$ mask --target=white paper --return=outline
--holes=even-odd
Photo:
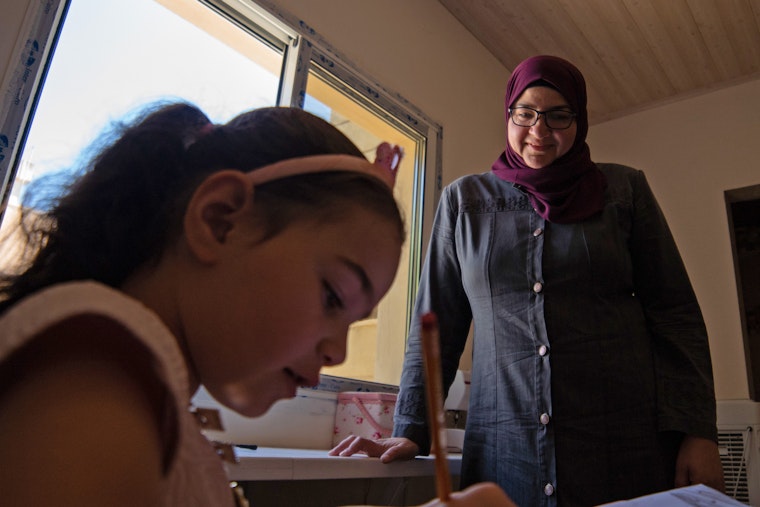
[[[746,505],[722,493],[707,486],[700,484],[671,490],[624,501],[615,502],[598,507],[608,506],[621,507],[747,507]]]

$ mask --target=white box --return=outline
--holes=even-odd
[[[295,398],[277,401],[264,416],[249,418],[240,415],[217,402],[202,386],[192,400],[194,406],[219,410],[225,431],[205,431],[206,436],[212,440],[237,444],[253,444],[265,447],[274,447],[327,450],[331,448],[337,404],[337,393],[299,387]]]

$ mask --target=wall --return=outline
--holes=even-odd
[[[273,0],[280,8],[302,19],[351,62],[388,89],[398,93],[433,120],[443,126],[443,184],[460,175],[487,170],[504,145],[503,98],[509,71],[501,64],[435,0],[386,0],[379,2],[348,0],[321,0],[316,8],[314,0]]]
[[[8,67],[15,46],[20,34],[19,32],[28,6],[32,0],[3,0],[2,8],[0,6],[0,84],[4,81],[6,70]]]
[[[754,81],[593,126],[588,139],[595,160],[621,162],[644,169],[671,225],[689,271],[706,318],[714,360],[717,396],[721,399],[747,398],[748,392],[733,267],[723,197],[723,190],[760,183],[760,172],[754,167],[760,131],[760,81]],[[395,91],[444,127],[443,184],[467,173],[487,170],[504,145],[503,95],[508,73],[436,0],[389,0],[382,2],[358,2],[354,0],[323,0],[316,9],[313,0],[276,0],[281,8],[302,18],[345,57],[391,91]],[[4,0],[0,22],[0,76],[5,76],[12,46],[29,0]]]
[[[760,79],[634,114],[591,127],[588,140],[594,160],[619,162],[644,170],[670,224],[701,305],[709,332],[716,384],[716,394],[719,399],[739,399],[749,397],[737,294],[724,196],[726,190],[760,183],[760,171],[758,167],[760,130]]]

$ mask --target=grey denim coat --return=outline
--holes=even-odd
[[[423,270],[405,359],[393,434],[418,442],[424,454],[430,451],[424,399],[424,374],[420,348],[419,315],[434,310],[439,318],[444,386],[452,383],[472,322],[474,331],[471,392],[463,456],[462,486],[485,480],[498,482],[519,506],[589,506],[673,487],[675,456],[683,433],[717,439],[714,391],[708,341],[700,309],[672,235],[642,171],[614,164],[597,164],[608,179],[604,211],[579,223],[553,224],[538,216],[521,190],[489,173],[463,177],[443,189]]]

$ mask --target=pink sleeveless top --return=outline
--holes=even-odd
[[[50,287],[32,295],[13,306],[0,319],[0,362],[44,329],[64,319],[83,313],[101,315],[117,322],[130,331],[132,335],[150,351],[155,358],[156,374],[171,395],[178,422],[178,434],[174,456],[165,477],[165,506],[199,507],[234,506],[233,496],[221,460],[208,440],[202,435],[194,417],[189,411],[190,399],[187,368],[175,338],[157,315],[136,300],[102,284],[89,282],[71,282]]]

